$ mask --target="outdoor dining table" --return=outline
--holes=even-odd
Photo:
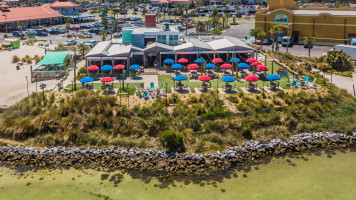
[[[209,70],[208,69],[207,73],[210,78],[214,79],[215,77],[215,73],[213,71]]]
[[[249,84],[248,85],[248,90],[250,90],[254,91],[256,89],[257,85],[251,83]]]
[[[232,85],[228,84],[225,84],[225,91],[227,92],[231,92],[232,90]]]
[[[178,91],[183,91],[184,89],[184,84],[180,83],[177,83],[176,86],[178,87]]]
[[[272,90],[277,90],[277,88],[278,84],[271,81],[270,84],[271,91]]]
[[[208,84],[203,83],[201,86],[202,86],[202,91],[205,92],[206,92],[208,88]]]

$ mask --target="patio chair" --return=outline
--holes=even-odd
[[[143,94],[144,99],[147,100],[149,99],[149,93],[146,91],[144,91]]]
[[[317,86],[315,82],[312,82],[308,84],[309,88],[312,89],[317,89]]]
[[[299,86],[300,84],[296,82],[298,81],[294,80],[293,81],[292,86],[295,88],[299,88]]]
[[[155,89],[154,84],[154,82],[151,82],[150,85],[150,90],[154,90]]]
[[[305,76],[303,81],[306,83],[308,83],[309,79],[309,77],[307,76]]]
[[[139,91],[136,85],[135,86],[135,92],[136,96],[139,96]]]
[[[162,88],[160,91],[160,95],[162,96],[166,96],[167,94],[165,88]]]
[[[293,84],[293,80],[294,82],[293,76],[290,76],[289,78],[289,82],[292,86]]]

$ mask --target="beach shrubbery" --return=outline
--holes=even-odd
[[[167,130],[163,132],[160,137],[162,142],[165,147],[172,151],[176,150],[178,148],[183,145],[183,138],[182,134],[176,132],[171,130]]]
[[[19,62],[20,60],[20,58],[16,55],[15,54],[12,58],[12,62],[15,63]]]

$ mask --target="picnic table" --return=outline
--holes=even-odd
[[[270,84],[270,89],[273,90],[277,90],[279,86],[279,82],[278,84],[271,81]]]
[[[231,92],[232,90],[232,85],[228,84],[225,84],[225,92]]]
[[[249,91],[253,91],[256,90],[257,86],[257,84],[255,84],[249,83],[248,85],[248,89]]]
[[[204,83],[200,86],[202,86],[202,91],[205,92],[208,90],[208,84]]]
[[[178,87],[178,91],[183,91],[184,89],[184,84],[180,83],[178,83],[177,82],[176,87]]]
[[[214,79],[216,75],[213,71],[209,70],[208,69],[207,73],[210,78]]]

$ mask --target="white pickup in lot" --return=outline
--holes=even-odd
[[[336,45],[335,48],[335,50],[343,50],[344,52],[350,56],[351,60],[356,60],[356,46],[348,45]]]

